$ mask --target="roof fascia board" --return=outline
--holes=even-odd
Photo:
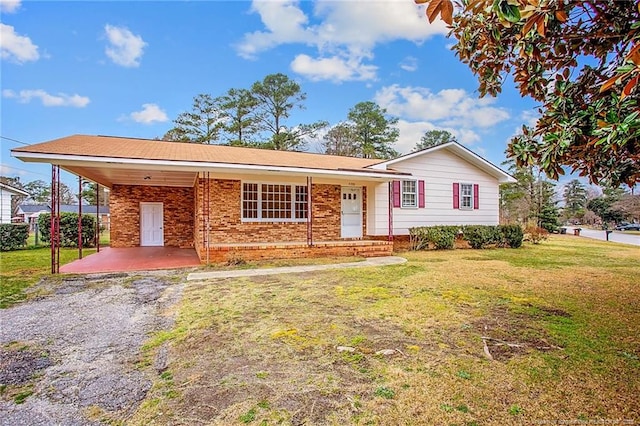
[[[27,162],[44,162],[66,166],[77,166],[81,165],[89,166],[98,163],[102,165],[108,164],[126,166],[146,166],[150,169],[156,169],[160,167],[188,171],[201,171],[209,169],[241,171],[245,170],[260,171],[268,173],[280,173],[314,175],[371,178],[375,180],[387,181],[411,174],[386,173],[379,171],[353,171],[318,169],[298,167],[268,166],[225,163],[218,163],[183,161],[155,160],[103,157],[98,157],[19,152],[15,157]]]

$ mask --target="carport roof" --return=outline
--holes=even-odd
[[[172,182],[176,186],[189,186],[193,184],[194,174],[198,171],[212,171],[270,173],[316,174],[351,177],[391,179],[406,174],[388,170],[377,170],[368,168],[382,160],[367,159],[300,152],[266,150],[254,148],[209,145],[107,136],[74,135],[12,150],[14,156],[24,161],[57,164],[70,171],[108,186],[114,183],[133,184],[152,184],[144,181],[150,169],[161,173],[165,182]],[[128,182],[117,182],[124,175],[130,176]],[[108,171],[121,169],[117,172]]]

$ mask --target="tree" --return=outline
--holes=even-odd
[[[399,131],[396,125],[399,119],[395,117],[388,117],[386,109],[382,108],[374,102],[367,101],[356,104],[348,113],[348,119],[354,126],[356,147],[357,147],[357,157],[387,159],[396,157],[400,154],[391,147],[397,140],[399,136]]]
[[[577,179],[573,179],[565,186],[563,195],[565,204],[564,209],[566,218],[569,219],[584,215],[584,209],[586,208],[587,200],[587,191],[583,184]]]
[[[11,187],[24,190],[28,192],[24,187],[19,177],[10,177],[0,176],[0,182]],[[17,208],[28,196],[21,195],[16,195],[11,197],[11,212],[12,216],[17,210]]]
[[[349,123],[344,122],[338,124],[333,127],[324,135],[322,145],[324,154],[346,156],[353,157],[357,156],[358,152],[356,144],[355,145],[356,135],[355,126]]]
[[[413,150],[414,152],[418,151],[435,146],[450,142],[457,142],[455,136],[449,132],[445,130],[429,130],[423,135],[420,142],[416,144]]]
[[[511,74],[522,95],[531,97],[540,103],[538,123],[531,128],[524,126],[522,133],[509,143],[508,153],[520,165],[539,165],[550,178],[557,179],[568,167],[596,183],[608,180],[615,184],[633,185],[640,181],[640,116],[638,83],[640,78],[640,11],[635,1],[594,0],[589,1],[489,0],[470,0],[462,2],[454,15],[452,0],[414,0],[418,3],[427,3],[426,12],[431,23],[439,16],[450,25],[451,33],[457,40],[453,50],[478,78],[480,96],[495,96],[501,91],[506,75]]]
[[[514,183],[502,184],[500,190],[501,223],[516,223],[541,227],[550,232],[556,231],[559,225],[559,213],[554,199],[555,195],[555,185],[544,178],[541,170],[530,166],[525,167],[519,166],[513,159],[502,164],[509,165],[510,173],[518,180]]]
[[[208,144],[213,144],[218,141],[220,131],[223,126],[226,115],[220,104],[221,100],[210,95],[206,94],[200,94],[194,97],[193,102],[192,111],[180,113],[174,121],[175,127],[171,129],[163,136],[162,140]]]
[[[49,205],[51,202],[51,185],[42,180],[36,180],[25,184],[23,189],[31,195],[27,200],[37,204],[45,204]],[[59,191],[60,203],[63,204],[70,205],[77,204],[77,197],[64,182],[60,182],[60,187]]]
[[[81,196],[83,200],[87,202],[88,205],[96,205],[97,200],[96,195],[97,184],[93,182],[83,181],[83,188]],[[102,206],[109,206],[109,196],[110,192],[105,190],[107,189],[103,186],[100,186],[99,199],[99,204]]]
[[[227,118],[223,126],[223,130],[229,135],[228,140],[229,145],[240,146],[251,145],[253,137],[259,130],[259,120],[256,114],[256,109],[258,104],[256,99],[249,90],[231,88],[225,95],[221,97],[221,107],[224,111]]]
[[[299,150],[305,147],[305,137],[316,137],[317,131],[328,125],[323,121],[310,124],[300,125],[293,127],[286,127],[285,122],[294,108],[303,109],[303,105],[306,95],[297,83],[284,74],[279,73],[267,75],[262,81],[257,81],[252,85],[251,92],[257,102],[258,118],[261,129],[271,134],[271,138],[263,147],[278,150]]]

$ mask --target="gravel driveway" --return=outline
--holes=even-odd
[[[179,272],[164,272],[129,276],[124,274],[65,279],[61,282],[53,280],[39,284],[36,289],[50,294],[37,300],[26,302],[0,312],[0,425],[82,425],[101,424],[100,420],[124,420],[135,410],[150,388],[156,368],[140,368],[141,347],[151,332],[171,327],[173,319],[163,313],[180,299],[183,286]]]

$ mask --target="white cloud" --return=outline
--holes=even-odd
[[[318,52],[317,58],[313,59],[308,55],[298,55],[291,65],[307,71],[306,65],[313,63],[334,68],[338,65],[336,57],[341,58],[343,64],[358,64],[357,70],[367,66],[366,72],[355,72],[359,79],[375,79],[375,66],[363,64],[363,59],[373,59],[373,48],[380,43],[397,40],[409,40],[419,44],[434,35],[447,33],[445,25],[439,20],[433,24],[428,24],[425,16],[413,2],[405,0],[368,1],[356,0],[337,1],[333,0],[318,0],[314,5],[313,16],[308,16],[300,7],[300,2],[296,0],[253,0],[251,12],[260,14],[265,30],[245,34],[244,39],[236,46],[239,56],[250,59],[255,58],[259,53],[283,44],[303,44],[315,48]],[[336,72],[307,73],[311,78],[335,80],[344,75],[347,79],[353,79],[354,74],[343,70]],[[319,23],[315,24],[309,23],[312,18]]]
[[[314,59],[307,55],[303,54],[297,56],[291,63],[291,67],[294,72],[305,76],[313,81],[328,80],[332,80],[337,82],[359,80],[369,80],[375,78],[377,67],[373,65],[365,65],[357,58],[344,58],[336,56]]]
[[[169,119],[165,111],[164,111],[156,104],[151,103],[147,103],[142,105],[142,110],[140,111],[132,112],[129,117],[136,122],[146,124],[150,124],[158,122],[165,122],[169,120]]]
[[[425,132],[432,130],[444,130],[448,131],[455,136],[457,141],[464,145],[473,145],[481,141],[481,136],[471,129],[467,129],[447,127],[440,124],[427,121],[409,121],[400,119],[397,125],[400,135],[398,140],[394,146],[395,149],[402,153],[409,153],[421,139]],[[478,149],[476,146],[474,150]]]
[[[32,43],[31,39],[29,37],[17,34],[13,26],[0,23],[0,54],[3,59],[7,59],[21,64],[28,61],[35,61],[39,59],[38,46]]]
[[[78,95],[78,94],[69,95],[64,93],[59,93],[56,95],[52,95],[41,89],[29,90],[21,90],[19,93],[9,89],[2,90],[2,97],[16,99],[21,103],[28,103],[33,99],[40,99],[43,106],[49,107],[60,106],[66,106],[82,108],[89,104],[90,100],[88,97]]]
[[[15,13],[20,8],[21,4],[21,0],[0,0],[0,12],[5,13]]]
[[[140,59],[147,44],[140,36],[134,34],[128,29],[124,27],[118,27],[107,24],[105,27],[105,32],[110,45],[106,47],[105,52],[108,57],[116,64],[126,67],[138,67],[140,64]]]
[[[463,89],[445,89],[435,93],[431,92],[428,88],[393,85],[382,88],[376,93],[374,100],[382,107],[387,109],[390,114],[405,117],[410,119],[426,121],[439,121],[444,125],[451,127],[462,127],[471,128],[475,127],[488,128],[508,119],[511,115],[503,108],[490,106],[496,100],[487,98],[479,99],[472,97]]]
[[[417,70],[418,68],[418,63],[417,58],[411,56],[407,56],[409,57],[404,58],[402,62],[399,64],[400,68],[404,70],[409,72],[413,72]]]

